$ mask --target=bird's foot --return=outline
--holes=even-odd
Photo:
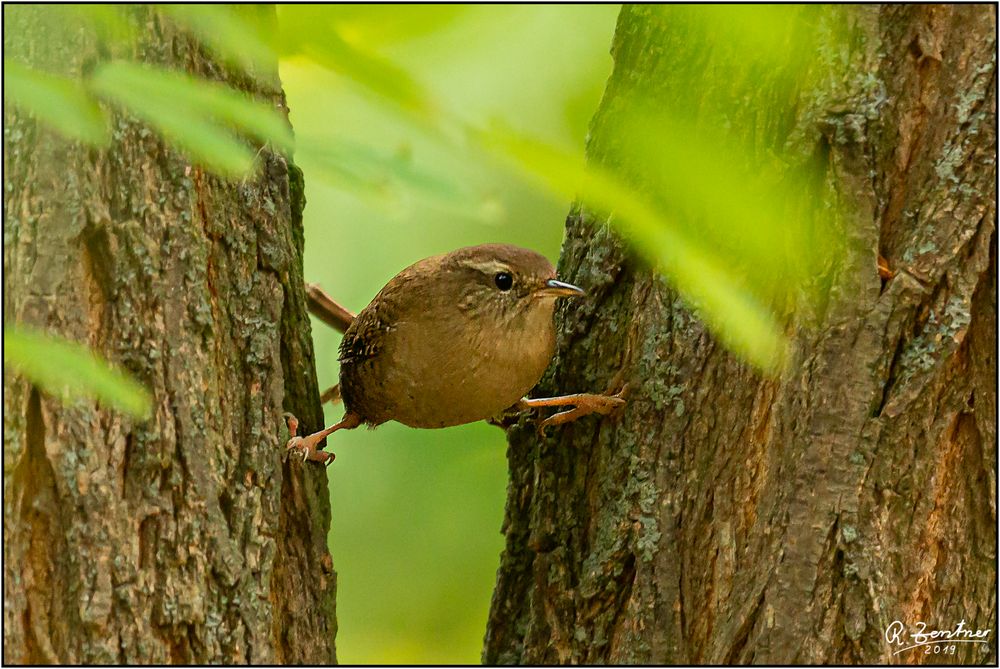
[[[516,406],[522,410],[544,407],[562,407],[569,406],[573,408],[560,412],[538,421],[537,428],[539,436],[546,437],[546,428],[563,424],[574,421],[584,416],[595,413],[603,415],[608,415],[625,404],[625,398],[628,388],[627,384],[618,392],[614,394],[597,394],[585,393],[549,398],[522,399]]]
[[[326,436],[327,432],[323,431],[304,436],[297,436],[299,422],[294,415],[286,412],[285,416],[291,438],[286,445],[286,457],[294,453],[300,456],[303,462],[310,461],[319,462],[328,467],[336,457],[334,453],[329,453],[317,449],[318,443]]]

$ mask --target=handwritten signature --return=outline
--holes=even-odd
[[[895,651],[893,655],[918,647],[944,643],[948,644],[961,643],[987,643],[991,629],[971,629],[967,627],[965,621],[961,621],[951,629],[930,629],[926,623],[919,621],[914,624],[912,629],[907,629],[906,625],[897,619],[887,626],[884,635],[886,642],[898,646],[906,646]]]

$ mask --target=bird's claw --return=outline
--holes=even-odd
[[[299,422],[295,416],[289,412],[284,412],[283,417],[285,420],[291,437],[295,437],[297,433]]]
[[[289,413],[284,413],[291,438],[286,445],[286,458],[293,452],[297,454],[302,458],[302,462],[313,461],[321,463],[328,468],[335,458],[335,454],[322,451],[316,449],[316,439],[310,439],[313,435],[306,437],[297,436],[297,432],[299,423],[295,416]]]
[[[578,402],[571,409],[559,412],[546,418],[537,421],[536,434],[541,438],[546,438],[546,428],[570,422],[587,415],[594,413],[608,415],[626,404],[624,397],[629,389],[627,384],[613,395],[600,395],[596,394],[579,397]]]

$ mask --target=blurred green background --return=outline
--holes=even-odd
[[[327,445],[338,457],[330,469],[332,520],[330,547],[338,574],[338,660],[344,663],[478,663],[502,542],[501,530],[507,473],[503,432],[484,423],[432,431],[416,430],[391,422],[374,431],[339,432]],[[299,147],[308,144],[310,136],[338,135],[348,142],[369,147],[407,169],[434,176],[435,188],[422,188],[375,170],[363,188],[348,188],[325,176],[328,166],[310,152],[298,152],[297,161],[306,176],[305,276],[357,313],[397,271],[422,257],[481,242],[507,242],[533,248],[557,260],[568,203],[517,177],[512,171],[462,154],[334,74],[305,59],[282,58],[280,71]],[[587,127],[612,66],[609,52],[618,6],[473,6],[454,10],[448,19],[402,41],[395,39],[382,50],[432,92],[434,99],[475,126],[497,122],[582,154]],[[321,389],[337,383],[339,334],[314,319],[313,334]],[[398,8],[365,7],[365,25],[392,25]],[[340,419],[343,406],[326,406],[328,424]]]

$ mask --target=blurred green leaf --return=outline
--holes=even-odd
[[[93,398],[139,418],[149,417],[152,398],[147,390],[127,375],[115,369],[82,345],[20,326],[4,328],[4,361],[41,389],[65,401],[82,398]]]
[[[247,12],[259,11],[255,8],[237,5],[183,4],[164,4],[157,8],[195,35],[217,55],[227,62],[234,63],[245,69],[273,67],[276,54],[272,44],[272,38],[265,25]]]
[[[693,126],[663,110],[649,112],[636,105],[618,116],[612,164],[627,165],[630,174],[640,181],[660,212],[735,270],[741,270],[745,281],[758,296],[793,304],[802,294],[801,288],[825,258],[842,250],[826,224],[811,211],[810,203],[821,201],[816,189],[820,176],[808,165],[789,165],[776,155],[760,156],[723,130]]]
[[[803,66],[809,64],[800,60],[804,50],[810,46],[808,38],[812,33],[804,27],[821,8],[778,4],[756,4],[752,5],[722,4],[690,5],[678,4],[675,5],[650,7],[652,11],[671,26],[671,32],[686,40],[697,40],[711,50],[723,49],[733,54],[741,54],[745,60],[767,63],[772,66]]]
[[[432,198],[448,201],[455,201],[469,197],[455,181],[436,173],[426,166],[418,166],[404,147],[395,152],[382,152],[367,144],[322,136],[301,138],[298,155],[321,169],[328,170],[335,179],[344,179],[350,186],[379,190],[392,183],[412,189]]]
[[[788,343],[772,313],[746,287],[744,282],[699,241],[683,234],[674,221],[666,219],[647,202],[645,196],[605,170],[586,166],[583,158],[508,131],[493,131],[482,136],[485,145],[514,161],[523,172],[533,176],[555,195],[572,199],[578,198],[592,207],[609,215],[611,222],[633,241],[635,248],[675,283],[721,340],[762,369],[776,371],[783,363]]]
[[[431,4],[411,5],[402,5],[396,4],[384,6],[373,5],[339,4],[324,7],[327,14],[343,36],[352,43],[376,46],[411,39],[441,30],[467,11],[467,7],[459,4],[435,5]]]
[[[128,20],[127,12],[135,10],[123,4],[41,3],[3,4],[4,25],[31,25],[30,34],[13,36],[4,45],[5,56],[14,60],[36,64],[47,63],[57,69],[65,63],[53,59],[63,44],[78,43],[81,37],[100,43],[101,48],[122,48],[135,38],[134,25]]]
[[[109,45],[120,46],[134,39],[136,33],[134,25],[127,19],[126,13],[130,9],[125,5],[112,4],[69,4],[61,5],[54,16],[57,20],[61,19],[70,30],[78,29],[82,24],[88,30],[92,30],[98,37]],[[54,5],[44,6],[43,12],[51,13],[56,9]]]
[[[433,108],[429,96],[422,87],[407,71],[365,45],[345,39],[330,13],[320,6],[283,6],[279,23],[281,31],[281,51],[284,56],[303,56],[322,66],[341,74],[368,91],[397,105],[405,111],[426,119],[433,115]]]
[[[105,143],[109,137],[106,119],[96,100],[91,97],[79,81],[27,68],[10,59],[4,59],[4,93],[17,105],[23,108],[67,137],[98,145]]]
[[[245,142],[234,135],[233,130],[241,131],[263,141],[273,143],[278,150],[291,151],[294,143],[291,131],[285,119],[275,110],[223,84],[196,79],[182,73],[123,62],[116,62],[101,66],[94,74],[91,83],[94,90],[118,103],[159,130],[164,136],[209,168],[229,176],[244,176],[252,166],[254,155]]]

